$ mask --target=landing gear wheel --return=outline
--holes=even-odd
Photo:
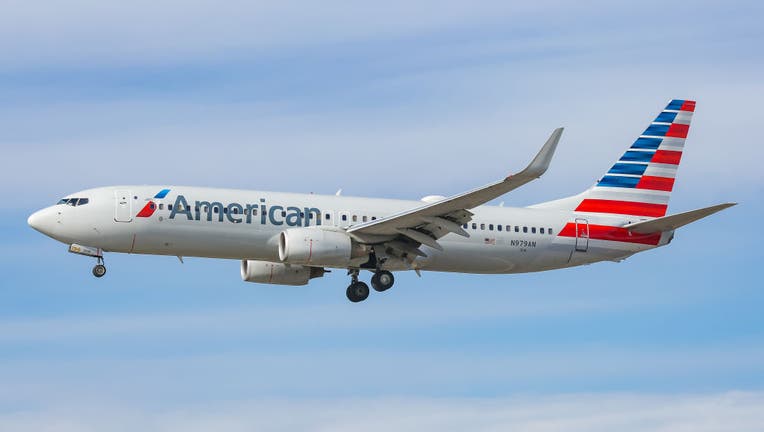
[[[392,273],[388,271],[384,270],[380,270],[372,276],[371,281],[372,286],[376,291],[381,292],[385,291],[393,286],[394,282],[394,277]]]
[[[92,272],[94,276],[98,278],[103,277],[106,273],[106,267],[102,264],[96,264],[98,265],[94,266]]]
[[[367,284],[361,281],[352,283],[347,289],[346,293],[347,297],[350,301],[355,303],[360,302],[368,298],[370,292],[369,288]]]

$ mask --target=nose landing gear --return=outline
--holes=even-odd
[[[103,263],[103,257],[101,256],[102,257],[97,257],[97,264],[93,267],[92,272],[92,273],[96,278],[100,278],[104,276],[106,273],[106,268],[104,264]]]
[[[103,254],[103,250],[99,248],[95,247],[86,246],[77,244],[71,244],[69,247],[69,252],[77,254],[91,257],[95,257],[97,260],[97,264],[92,268],[92,273],[95,277],[99,278],[103,277],[106,273],[106,268],[104,264]]]

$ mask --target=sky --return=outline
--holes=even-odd
[[[271,2],[230,1],[32,2],[11,0],[0,3],[0,237],[0,431],[333,430],[715,431],[764,430],[764,297],[759,272],[762,236],[754,224],[764,216],[764,178],[759,133],[764,95],[764,7],[758,2],[556,2]],[[345,299],[346,275],[338,270],[301,288],[242,283],[237,261],[108,254],[108,275],[97,281],[89,272],[94,263],[26,226],[27,215],[70,193],[91,187],[122,184],[173,184],[320,193],[412,199],[463,192],[522,168],[557,126],[567,128],[546,176],[495,201],[519,207],[574,194],[592,185],[672,97],[699,101],[668,212],[680,212],[729,201],[740,205],[679,230],[671,245],[618,262],[523,275],[398,274],[395,288],[355,305]]]

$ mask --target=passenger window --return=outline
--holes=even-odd
[[[511,231],[511,227],[510,225],[506,225],[506,231],[509,232]]]
[[[253,208],[252,211],[252,215],[256,216],[258,214],[258,210],[257,208]]]
[[[485,230],[485,224],[483,223],[480,224],[480,229],[483,230]]]
[[[473,230],[477,229],[477,225],[476,223],[472,223],[472,228]]]
[[[493,231],[494,227],[494,226],[493,224],[489,224],[489,230],[492,231]]]
[[[462,228],[466,229],[468,228],[468,224],[464,224],[463,223]]]
[[[353,222],[357,222],[358,218],[357,215],[352,215],[352,220]]]
[[[519,226],[515,226],[514,229],[515,232],[519,232]]]
[[[315,214],[312,212],[310,212],[308,217],[309,219],[313,219],[315,218]]]
[[[502,225],[497,225],[497,229],[498,231],[502,231]]]
[[[344,213],[341,217],[342,221],[347,221],[347,215],[344,215]]]
[[[325,220],[330,220],[330,215],[331,214],[327,213],[325,215]]]
[[[215,213],[219,213],[219,207],[215,206],[214,208],[213,206],[213,212]]]
[[[223,208],[223,212],[224,214],[228,214],[228,208],[226,207],[227,208]]]
[[[534,233],[535,235],[536,231],[536,227],[532,227],[531,229],[531,233]]]
[[[173,208],[173,204],[168,204],[168,210],[170,210],[170,212]]]
[[[527,233],[528,232],[528,228],[529,227],[525,226],[523,228],[523,233]]]
[[[543,228],[544,227],[540,228],[540,234],[544,234],[545,233],[545,229]]]
[[[368,218],[367,216],[363,216],[362,219],[363,222],[367,222]]]
[[[159,206],[159,210],[163,210],[164,208],[164,204],[160,203]]]
[[[552,235],[553,233],[552,228],[548,228],[548,234]]]
[[[281,214],[282,217],[286,217],[286,211],[282,211]]]

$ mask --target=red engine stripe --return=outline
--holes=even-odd
[[[682,105],[680,108],[681,111],[687,111],[694,112],[696,103],[696,101],[686,100]]]
[[[658,245],[662,233],[640,234],[631,232],[624,228],[601,225],[597,225],[589,224],[589,238],[596,240],[603,240],[654,245]],[[576,224],[568,222],[558,235],[562,237],[576,237]]]
[[[685,124],[672,123],[666,133],[665,137],[671,137],[686,138],[689,130],[689,125]]]
[[[664,216],[667,209],[667,205],[627,201],[605,200],[595,199],[584,199],[575,210],[585,212],[604,213],[621,214],[643,216],[657,217]]]
[[[642,176],[639,182],[636,186],[637,189],[644,189],[666,191],[672,191],[675,178],[658,177],[654,176]]]
[[[655,163],[660,163],[678,165],[681,159],[682,153],[681,151],[657,150],[650,161],[650,162]]]

